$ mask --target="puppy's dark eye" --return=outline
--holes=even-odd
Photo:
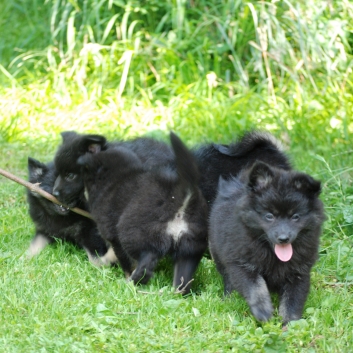
[[[300,215],[299,214],[295,214],[290,218],[294,221],[298,221],[300,219]]]
[[[67,173],[65,176],[65,180],[68,181],[72,181],[76,179],[77,175],[78,174],[71,173]]]
[[[271,213],[269,213],[265,215],[265,219],[268,221],[271,221],[272,222],[275,218],[273,214]]]

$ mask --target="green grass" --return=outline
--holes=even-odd
[[[4,352],[101,352],[105,351],[122,352],[226,352],[349,352],[353,341],[351,326],[353,318],[352,283],[353,264],[352,243],[352,205],[351,188],[347,181],[352,179],[350,170],[337,175],[321,160],[305,155],[306,170],[328,182],[321,197],[325,203],[328,217],[321,243],[320,258],[312,273],[312,289],[306,304],[303,319],[290,324],[287,331],[282,331],[280,320],[277,314],[266,324],[257,323],[251,315],[245,302],[237,293],[224,300],[221,278],[210,259],[203,258],[195,277],[193,294],[186,298],[174,294],[171,285],[172,277],[171,264],[167,261],[162,261],[148,286],[135,287],[125,282],[122,271],[117,268],[96,269],[88,262],[85,253],[70,245],[61,243],[48,247],[36,258],[29,261],[19,259],[27,248],[34,232],[34,228],[27,214],[27,206],[23,187],[2,178],[0,182],[0,205],[2,215],[0,229],[0,273],[2,293],[0,316],[1,339],[0,346]],[[58,143],[58,137],[54,143],[21,144],[3,143],[2,150],[6,156],[0,164],[24,178],[26,174],[26,156],[31,155],[44,160],[50,160]],[[346,155],[340,159],[340,165],[347,165],[350,158]],[[293,154],[291,159],[296,160],[297,154]],[[296,152],[301,156],[304,150]]]
[[[96,269],[87,260],[84,252],[70,245],[61,243],[48,247],[32,261],[20,260],[33,237],[34,227],[28,215],[24,188],[0,177],[0,333],[0,351],[5,352],[334,352],[351,352],[353,344],[352,324],[353,320],[353,168],[352,164],[353,142],[352,4],[348,1],[235,1],[231,0],[171,1],[49,0],[45,1],[14,0],[0,3],[0,129],[1,167],[26,179],[28,155],[47,162],[51,160],[60,141],[60,131],[73,130],[105,134],[109,139],[130,137],[144,134],[166,140],[169,130],[174,130],[190,147],[206,141],[226,142],[253,127],[270,131],[283,142],[296,168],[309,173],[323,182],[323,199],[327,216],[321,241],[320,258],[312,272],[312,285],[302,320],[290,324],[285,332],[276,313],[268,323],[260,324],[254,320],[244,300],[237,293],[224,300],[221,278],[211,260],[205,256],[197,271],[191,296],[184,298],[173,293],[171,264],[163,260],[149,285],[136,288],[126,283],[119,268]]]

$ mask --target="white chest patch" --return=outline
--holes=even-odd
[[[182,235],[188,231],[188,225],[184,218],[185,218],[185,210],[191,197],[191,193],[188,193],[186,196],[182,205],[175,215],[173,219],[167,223],[166,233],[171,236],[173,237],[174,241],[178,241],[182,236]]]
[[[84,191],[84,196],[87,201],[89,201],[89,194],[87,189],[85,186]]]

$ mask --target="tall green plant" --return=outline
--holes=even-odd
[[[54,81],[60,76],[60,85],[70,85],[72,81],[83,91],[90,91],[94,85],[100,86],[99,91],[107,87],[117,87],[120,96],[123,92],[138,92],[140,88],[165,85],[172,83],[190,84],[212,72],[222,81],[227,83],[237,81],[244,87],[265,87],[275,103],[279,90],[286,90],[289,85],[300,87],[308,81],[314,89],[319,90],[317,80],[325,78],[334,79],[337,73],[347,70],[351,52],[351,33],[347,17],[339,16],[343,12],[348,15],[352,13],[352,6],[349,2],[337,1],[337,7],[318,0],[311,0],[307,2],[273,1],[254,1],[250,2],[230,0],[226,1],[206,0],[191,2],[182,0],[161,2],[99,0],[72,1],[65,0],[48,0],[51,11],[50,31],[51,43],[44,58],[43,53],[20,56],[14,66],[25,68],[27,62],[35,58],[41,66],[50,71]]]

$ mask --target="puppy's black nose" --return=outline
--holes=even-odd
[[[278,241],[282,244],[290,242],[289,241],[289,236],[285,234],[282,234],[284,235],[280,235],[278,238]]]

